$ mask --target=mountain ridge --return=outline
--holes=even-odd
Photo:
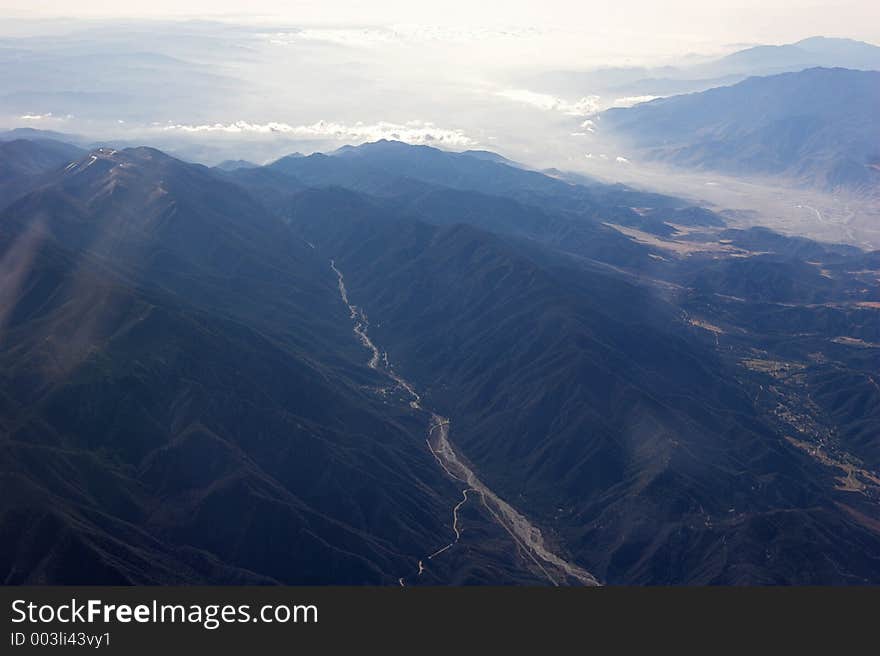
[[[11,271],[0,287],[8,312],[0,315],[0,448],[4,475],[16,492],[0,503],[0,572],[9,583],[134,583],[547,584],[525,552],[444,473],[425,442],[432,420],[396,380],[405,375],[427,407],[450,418],[449,439],[485,483],[538,527],[562,557],[611,584],[706,584],[859,583],[880,578],[876,472],[880,467],[880,444],[870,430],[880,411],[880,392],[869,384],[880,290],[872,279],[877,254],[725,226],[719,216],[684,201],[618,186],[574,185],[489,159],[386,143],[332,156],[297,157],[265,167],[224,171],[188,164],[151,149],[97,150],[47,174],[41,185],[0,210],[0,269]],[[343,302],[336,270],[344,273],[349,302]],[[362,339],[365,324],[377,350],[373,354]]]
[[[735,85],[687,95],[659,99],[630,108],[609,110],[602,115],[602,130],[608,136],[619,139],[647,158],[680,166],[701,168],[742,175],[774,175],[830,190],[847,189],[872,194],[876,192],[880,183],[880,171],[875,167],[880,158],[880,146],[876,139],[880,126],[874,108],[880,100],[880,72],[866,72],[838,69],[816,68],[768,77],[752,77]]]

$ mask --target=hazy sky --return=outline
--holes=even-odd
[[[410,0],[247,0],[129,0],[114,2],[98,0],[0,0],[0,10],[9,15],[103,17],[229,17],[270,20],[279,18],[301,24],[310,22],[375,24],[412,23],[431,25],[490,25],[531,26],[539,28],[564,27],[590,33],[607,31],[631,38],[650,39],[653,33],[678,34],[696,40],[738,42],[786,42],[819,32],[828,36],[842,36],[880,42],[880,3],[875,0],[846,0],[839,2],[808,0],[733,0],[726,2],[707,2],[703,0],[605,0],[591,2],[582,0],[482,0],[447,0],[429,3]],[[629,46],[639,48],[635,39]]]
[[[446,0],[428,3],[411,0],[116,0],[0,0],[0,127],[35,127],[135,143],[154,143],[208,164],[234,156],[263,161],[294,150],[307,152],[386,137],[453,148],[485,147],[533,164],[573,166],[591,155],[616,163],[626,152],[604,152],[593,114],[612,106],[626,106],[672,92],[636,81],[670,74],[611,71],[612,78],[580,76],[582,72],[602,67],[677,66],[687,69],[750,45],[788,43],[816,35],[848,37],[880,44],[880,0],[731,0],[725,3],[702,0]],[[171,23],[131,20],[139,18],[175,20]],[[220,19],[224,22],[197,22],[177,19]]]

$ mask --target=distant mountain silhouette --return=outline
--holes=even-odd
[[[754,77],[729,87],[721,87],[700,93],[661,99],[626,109],[612,109],[602,114],[601,127],[607,135],[619,137],[649,158],[680,165],[747,175],[779,175],[826,189],[846,188],[874,193],[880,185],[880,118],[876,109],[880,104],[880,72],[816,68],[798,72],[766,77]]]
[[[787,72],[795,72],[815,67],[834,68],[845,68],[863,70],[880,70],[880,47],[865,42],[849,39],[815,36],[790,44],[757,46],[738,51],[713,62],[696,66],[693,71],[699,73],[699,77],[719,77],[727,75],[766,75]]]
[[[587,71],[555,71],[534,76],[527,82],[539,89],[561,94],[583,94],[585,90],[605,95],[622,96],[666,96],[703,91],[715,87],[732,85],[748,77],[774,75],[787,72],[797,72],[811,68],[843,68],[880,71],[880,46],[850,39],[815,36],[794,43],[778,45],[758,45],[736,51],[726,56],[677,66],[645,67],[613,67]]]
[[[242,169],[256,168],[258,165],[246,160],[226,160],[217,165],[216,168],[227,171]]]

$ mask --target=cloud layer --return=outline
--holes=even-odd
[[[441,128],[430,122],[420,121],[412,121],[402,124],[384,121],[370,124],[360,122],[349,124],[321,120],[313,124],[294,126],[283,122],[252,123],[245,121],[196,125],[174,124],[163,126],[162,130],[189,133],[268,134],[282,134],[304,139],[333,139],[341,141],[373,141],[383,139],[397,140],[413,144],[429,144],[465,147],[476,145],[476,141],[465,134],[462,130]]]
[[[641,95],[639,96],[628,96],[615,99],[614,104],[615,107],[629,107],[638,104],[655,100],[661,96],[647,95]]]
[[[501,28],[405,24],[396,24],[385,27],[379,26],[349,27],[310,27],[280,32],[261,33],[256,35],[274,45],[293,45],[300,42],[316,41],[351,47],[367,47],[385,45],[394,43],[405,44],[417,44],[433,42],[452,43],[464,43],[494,39],[513,39],[538,36],[543,32],[534,28]]]
[[[556,111],[571,116],[590,116],[600,110],[600,97],[596,95],[585,96],[573,103],[552,95],[534,92],[522,89],[508,89],[496,93],[496,95],[512,101],[530,105],[548,111]]]

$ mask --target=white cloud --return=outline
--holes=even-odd
[[[530,105],[548,111],[557,111],[570,116],[589,116],[599,111],[600,107],[600,97],[596,95],[586,96],[575,102],[570,102],[552,95],[539,93],[521,89],[510,89],[496,92],[496,95],[512,101]]]
[[[162,130],[192,133],[267,134],[283,134],[305,139],[334,139],[342,141],[373,141],[383,139],[397,140],[414,144],[432,144],[454,146],[471,146],[478,143],[459,129],[440,128],[430,122],[420,121],[411,121],[404,124],[388,122],[346,124],[321,120],[313,124],[294,126],[283,122],[252,123],[245,121],[196,125],[176,124],[165,125]]]
[[[291,45],[301,42],[316,41],[351,47],[370,47],[395,43],[406,44],[416,44],[430,42],[462,43],[492,39],[512,39],[538,36],[543,32],[534,28],[502,28],[408,24],[396,24],[385,27],[372,26],[358,27],[317,27],[297,29],[283,32],[262,33],[257,35],[274,45]]]
[[[305,41],[317,41],[352,47],[366,47],[391,43],[397,40],[393,32],[387,29],[379,28],[315,28],[286,32],[267,33],[259,35],[267,40],[271,45],[290,45]]]
[[[19,116],[18,119],[24,121],[46,121],[65,122],[74,118],[74,115],[70,114],[62,115],[56,115],[51,112],[41,114],[37,113],[29,113]]]
[[[613,106],[618,107],[629,107],[638,104],[651,101],[661,97],[662,96],[644,95],[639,96],[628,96],[615,99]]]
[[[631,161],[626,158],[621,156],[617,156],[615,160],[618,163],[629,164],[630,162]]]

